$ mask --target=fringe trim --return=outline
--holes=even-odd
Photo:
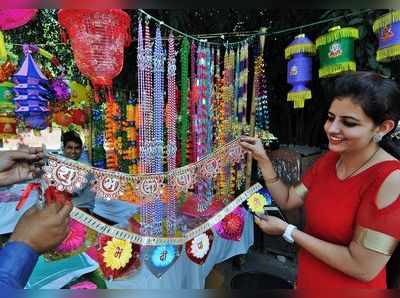
[[[294,109],[297,109],[304,108],[305,100],[296,100],[298,101],[294,101],[293,104]]]
[[[16,134],[0,133],[0,139],[16,139],[18,137],[17,134]]]
[[[0,87],[4,87],[11,88],[15,86],[15,84],[9,81],[5,81],[5,82],[0,83]]]
[[[384,27],[390,24],[400,21],[400,10],[395,10],[397,11],[390,12],[375,20],[373,24],[373,30],[375,33]]]
[[[333,42],[340,39],[349,38],[358,39],[359,37],[359,33],[358,29],[350,27],[339,29],[327,33],[323,35],[318,37],[316,40],[316,47],[318,48],[325,45]]]
[[[388,62],[400,56],[400,44],[396,45],[394,45],[386,48],[380,49],[379,48],[376,54],[376,60],[379,62]]]
[[[288,101],[299,101],[309,99],[313,96],[312,95],[311,90],[304,90],[306,91],[294,92],[289,92],[287,98]]]
[[[16,118],[10,117],[4,117],[0,116],[0,121],[1,123],[14,124],[16,123]]]
[[[0,101],[0,114],[5,114],[14,113],[15,107],[15,105],[11,102],[5,102],[1,103]],[[0,117],[1,119],[1,115]]]
[[[314,44],[312,43],[305,43],[301,44],[298,44],[290,46],[288,46],[285,50],[285,59],[289,59],[295,54],[302,53],[306,53],[311,55],[315,55],[316,51],[316,48]]]
[[[356,71],[356,64],[353,60],[349,62],[345,62],[343,63],[330,65],[319,69],[319,78],[324,78],[334,76],[339,74],[340,73],[350,71]]]

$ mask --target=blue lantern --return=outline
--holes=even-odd
[[[24,121],[28,128],[43,130],[47,127],[47,120],[49,112],[47,99],[48,93],[47,89],[42,86],[47,83],[47,79],[40,70],[33,59],[29,51],[29,48],[24,46],[25,59],[19,71],[13,76],[13,80],[16,85],[13,89],[16,95],[16,96],[13,100],[15,104],[15,113],[18,119]]]
[[[295,38],[285,50],[285,59],[289,59],[287,70],[287,82],[293,86],[291,90],[289,91],[287,99],[289,101],[293,101],[294,105],[294,108],[304,108],[304,102],[312,97],[311,90],[307,88],[306,83],[312,80],[312,58],[309,56],[315,55],[316,51],[315,46],[303,33],[295,37]]]
[[[389,62],[400,57],[400,10],[396,10],[389,13],[379,18],[374,22],[373,27],[373,31],[378,34],[379,40],[379,47],[376,54],[376,60],[380,62]]]

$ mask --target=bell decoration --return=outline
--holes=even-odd
[[[339,25],[330,29],[328,33],[318,37],[316,40],[316,47],[319,53],[320,61],[319,77],[322,78],[336,76],[344,72],[352,71],[356,71],[356,63],[354,60],[354,40],[359,38],[359,34],[358,29],[350,27],[342,28]]]
[[[315,45],[303,34],[301,34],[296,36],[294,40],[289,45],[285,50],[285,59],[289,60],[287,70],[287,82],[293,86],[291,90],[289,91],[287,99],[289,101],[293,101],[294,108],[304,108],[304,102],[312,97],[311,90],[307,88],[306,83],[312,80],[312,58],[309,56],[315,55],[316,51]]]
[[[43,85],[47,84],[48,80],[43,74],[33,59],[30,53],[29,46],[24,46],[25,59],[21,67],[13,77],[13,80],[16,85],[13,89],[17,96],[13,99],[15,104],[15,113],[18,119],[22,120],[29,128],[41,130],[46,128],[48,126],[47,122],[47,118],[49,114],[48,101],[46,97],[48,94],[48,90]]]
[[[395,59],[398,59],[400,55],[400,10],[396,10],[384,15],[376,20],[373,24],[373,31],[378,34],[379,42],[379,47],[376,54],[376,60],[379,62],[388,62]]]
[[[121,71],[123,66],[124,52],[124,47],[128,47],[131,43],[131,39],[129,31],[130,27],[130,18],[128,14],[120,9],[61,9],[58,13],[58,19],[61,26],[65,28],[71,40],[72,49],[77,66],[82,73],[91,80],[94,88],[96,102],[100,102],[100,88],[105,87],[108,101],[113,99],[112,92],[112,79],[118,75]]]

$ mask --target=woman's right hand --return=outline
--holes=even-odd
[[[270,162],[270,160],[266,153],[263,145],[260,139],[258,138],[246,136],[241,136],[240,139],[240,145],[248,152],[252,154],[253,158],[259,162],[266,161]]]

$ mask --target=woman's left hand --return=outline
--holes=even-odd
[[[269,235],[279,235],[279,236],[283,234],[288,224],[284,221],[277,217],[273,216],[271,216],[259,215],[259,217],[257,216],[253,217],[255,218],[255,222],[260,228],[263,232]]]

